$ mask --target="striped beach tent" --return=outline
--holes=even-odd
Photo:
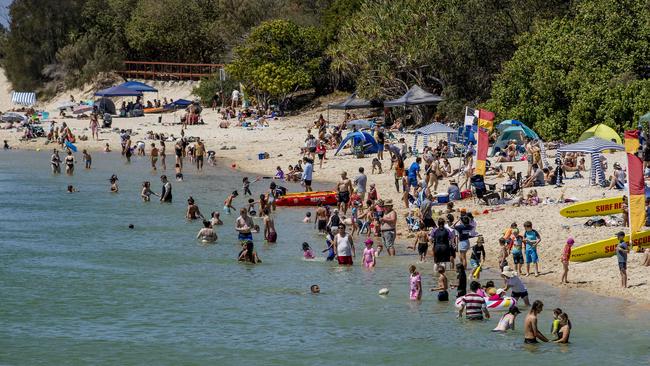
[[[14,92],[16,91],[12,92],[12,103],[20,105],[29,106],[33,106],[36,102],[36,94],[33,92]]]
[[[423,135],[424,145],[425,149],[428,146],[429,142],[430,135],[442,134],[446,134],[449,141],[457,134],[456,130],[441,123],[437,122],[432,123],[412,131],[415,135],[413,147],[413,151],[417,151],[417,145],[418,135]]]
[[[625,149],[623,145],[596,137],[592,137],[585,140],[572,144],[561,146],[557,151],[557,156],[559,157],[561,153],[570,152],[588,153],[591,157],[591,183],[595,185],[597,181],[600,185],[604,185],[605,181],[605,172],[603,171],[600,159],[600,153],[605,150],[609,150],[624,151]]]

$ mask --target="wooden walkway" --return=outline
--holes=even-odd
[[[128,79],[170,80],[196,80],[216,74],[218,75],[220,71],[225,66],[222,64],[205,64],[183,63],[159,62],[135,61],[123,61],[124,69],[116,72]]]

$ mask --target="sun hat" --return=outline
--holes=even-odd
[[[388,206],[392,207],[393,205],[392,199],[386,199],[381,206]]]
[[[502,275],[504,275],[506,277],[511,278],[517,276],[517,272],[513,270],[508,266],[506,266],[503,268]]]

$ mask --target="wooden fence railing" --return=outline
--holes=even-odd
[[[223,64],[207,64],[185,63],[159,62],[135,61],[123,61],[124,66],[123,70],[118,71],[119,74],[127,78],[158,80],[198,80],[203,77],[207,77],[214,74],[219,74],[219,70],[223,68]]]

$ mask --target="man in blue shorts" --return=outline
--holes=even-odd
[[[238,238],[242,243],[244,242],[251,241],[252,243],[253,238],[252,233],[254,229],[255,231],[255,226],[252,218],[248,214],[247,208],[241,208],[240,211],[240,216],[236,219],[235,224],[235,228],[238,233]]]
[[[421,180],[420,172],[420,168],[421,158],[417,157],[415,162],[412,163],[408,170],[407,175],[409,183],[409,186],[415,189],[416,189],[419,180]],[[414,191],[414,195],[418,194],[416,193],[418,192]]]

